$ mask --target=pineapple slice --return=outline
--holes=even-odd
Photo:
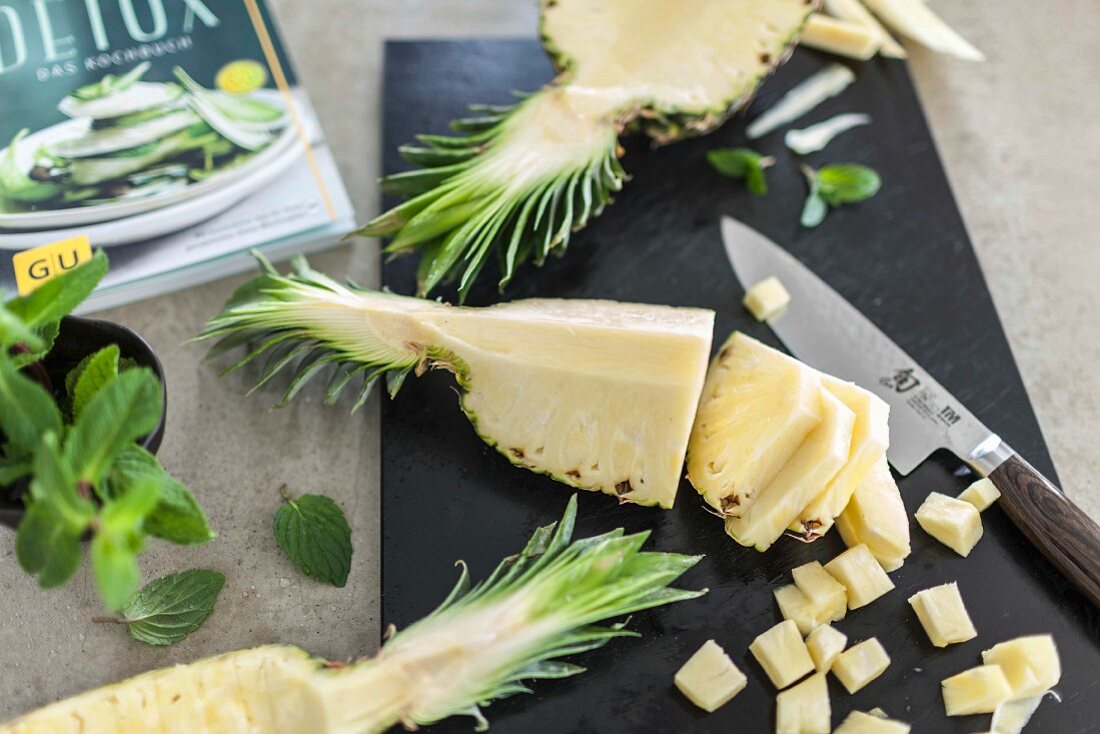
[[[721,647],[713,640],[707,640],[679,670],[674,677],[675,686],[697,706],[708,712],[713,712],[733,698],[746,686],[747,680],[744,674],[740,671]]]
[[[871,553],[867,545],[861,544],[846,550],[824,566],[824,569],[846,588],[848,608],[853,610],[867,605],[893,589],[894,585],[881,566]]]
[[[795,586],[800,590],[813,605],[827,615],[830,621],[838,621],[845,617],[847,605],[847,592],[844,586],[828,573],[817,560],[795,568],[791,571]]]
[[[1060,658],[1052,636],[1047,634],[1021,637],[998,644],[982,653],[983,662],[987,665],[995,665],[1001,668],[1011,689],[1011,699],[1017,699],[1041,695],[1058,683],[1061,676]]]
[[[801,534],[809,541],[825,534],[848,505],[856,490],[864,481],[878,462],[885,462],[885,453],[889,444],[889,406],[881,399],[857,385],[823,374],[822,381],[824,388],[843,402],[855,415],[850,452],[845,464],[829,482],[822,493],[801,510],[798,519],[790,526],[793,531]]]
[[[831,730],[831,709],[825,673],[819,672],[807,678],[803,682],[779,693],[776,700],[776,734],[829,734]]]
[[[773,276],[756,283],[748,289],[743,299],[743,304],[757,320],[763,322],[770,321],[784,312],[791,299],[790,295],[777,277]]]
[[[911,728],[908,724],[876,715],[872,713],[866,713],[858,711],[852,711],[838,727],[834,730],[833,734],[909,734]]]
[[[842,402],[828,391],[821,391],[822,420],[806,438],[779,472],[760,492],[748,508],[738,517],[726,517],[725,531],[741,544],[765,551],[778,539],[806,505],[822,492],[831,478],[843,467],[849,455],[855,416]]]
[[[999,666],[987,664],[970,669],[942,681],[942,690],[947,716],[958,716],[974,714],[992,713],[997,706],[1011,698],[1012,692],[1004,673]]]
[[[833,663],[844,649],[847,643],[847,636],[830,625],[824,624],[811,631],[805,641],[807,648],[813,660],[818,671],[826,672],[831,668]]]
[[[1007,701],[998,705],[993,713],[990,730],[995,734],[1021,734],[1042,701],[1044,694],[1035,696]]]
[[[908,600],[934,646],[942,648],[952,644],[964,642],[978,636],[964,604],[956,582],[923,590],[912,596]]]
[[[870,638],[842,652],[833,663],[832,672],[850,693],[854,694],[881,675],[890,664],[890,658],[877,638]]]
[[[979,512],[971,503],[932,492],[914,515],[917,521],[928,534],[964,557],[968,556],[983,534],[983,529]]]
[[[853,494],[847,505],[836,519],[837,528],[847,546],[853,547],[864,543],[886,571],[891,572],[901,567],[911,551],[908,517],[898,488],[892,476],[884,454],[871,468]]]
[[[783,689],[814,670],[814,663],[794,621],[785,620],[756,637],[749,647],[750,651],[761,665],[770,679],[777,689]]]
[[[822,420],[821,380],[819,374],[796,360],[739,332],[734,332],[720,350],[708,373],[688,447],[687,469],[689,480],[711,506],[726,516],[740,517],[748,510],[758,494],[780,471],[803,441]]]
[[[982,478],[972,484],[958,496],[958,499],[970,503],[980,512],[985,510],[995,502],[1000,496],[1000,492],[989,478]]]

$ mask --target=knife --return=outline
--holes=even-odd
[[[724,246],[736,276],[745,288],[775,275],[792,296],[789,306],[768,324],[795,357],[824,372],[849,380],[877,394],[890,405],[891,440],[887,455],[890,463],[902,476],[909,474],[937,449],[948,449],[980,475],[988,477],[1001,493],[1000,504],[1016,526],[1045,557],[1094,604],[1100,607],[1100,527],[1045,477],[1024,460],[875,325],[820,278],[781,247],[744,224],[725,216],[720,224]]]

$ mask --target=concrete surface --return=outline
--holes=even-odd
[[[0,720],[74,692],[154,668],[244,646],[284,640],[336,659],[370,652],[378,641],[377,398],[356,418],[321,407],[310,389],[289,409],[271,410],[272,391],[244,400],[245,376],[220,381],[214,369],[197,363],[203,349],[181,344],[199,328],[241,279],[233,279],[111,311],[105,315],[135,328],[149,339],[164,358],[170,389],[168,432],[161,456],[166,466],[195,490],[221,537],[205,547],[187,550],[154,542],[141,561],[145,578],[191,567],[217,568],[228,580],[212,618],[186,641],[162,650],[131,641],[124,628],[89,621],[100,609],[87,568],[64,590],[42,591],[16,567],[10,532],[0,528]],[[1094,286],[1100,274],[1100,208],[1093,203],[1095,170],[1100,170],[1100,96],[1094,91],[1100,68],[1093,0],[1051,0],[1037,13],[1033,2],[953,3],[934,0],[934,6],[991,57],[978,66],[915,51],[912,64],[942,154],[1063,480],[1075,499],[1100,517],[1100,461],[1095,450],[1100,399],[1100,290]],[[535,21],[534,0],[272,0],[291,52],[311,93],[362,219],[375,211],[377,198],[381,40],[386,37],[532,35]],[[282,557],[272,541],[271,524],[283,482],[295,491],[327,492],[344,506],[353,527],[355,554],[347,588],[336,590],[303,577]],[[315,259],[320,269],[370,283],[378,278],[373,246],[363,243]]]

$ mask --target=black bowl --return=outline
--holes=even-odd
[[[139,441],[140,445],[154,454],[158,451],[164,434],[167,392],[162,365],[151,346],[134,331],[118,324],[106,321],[70,316],[62,320],[58,337],[52,350],[42,363],[56,390],[63,389],[65,375],[85,357],[110,344],[118,344],[122,357],[134,360],[138,365],[150,368],[160,381],[165,408],[156,429]],[[27,481],[23,480],[12,485],[0,487],[0,524],[16,529],[24,514],[24,508],[21,497],[27,488]]]

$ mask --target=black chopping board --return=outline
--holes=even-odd
[[[944,173],[904,63],[878,60],[855,65],[858,82],[802,120],[803,124],[854,110],[872,115],[874,125],[846,133],[807,163],[860,162],[876,167],[885,181],[880,195],[865,204],[832,212],[818,229],[802,230],[797,222],[805,191],[796,160],[782,144],[780,131],[752,144],[780,160],[768,173],[770,194],[756,199],[709,168],[704,155],[713,147],[744,143],[742,115],[712,135],[653,150],[645,140],[627,140],[624,166],[633,177],[604,214],[575,236],[564,258],[521,270],[504,297],[581,297],[705,307],[717,311],[715,349],[734,328],[779,347],[772,333],[742,310],[740,287],[725,259],[718,233],[719,216],[727,213],[758,228],[804,261],[872,319],[1040,470],[1054,478],[1053,466]],[[811,545],[785,539],[764,554],[734,544],[685,480],[673,511],[620,506],[607,495],[581,492],[577,538],[619,527],[653,531],[648,548],[707,555],[677,586],[710,589],[706,597],[635,615],[629,626],[643,635],[572,659],[589,670],[569,680],[535,682],[535,693],[494,703],[485,710],[494,732],[768,732],[773,730],[775,691],[747,650],[752,638],[780,620],[771,590],[789,581],[789,569],[812,559],[826,561],[844,549],[836,532]],[[913,555],[893,577],[897,589],[836,625],[854,642],[877,635],[893,659],[888,671],[853,697],[829,676],[834,727],[853,709],[881,707],[919,732],[973,732],[988,729],[989,717],[945,717],[939,681],[980,663],[980,651],[1017,635],[1045,632],[1054,634],[1063,660],[1062,703],[1044,700],[1027,731],[1065,734],[1100,730],[1100,616],[1025,541],[996,505],[983,514],[985,537],[965,560],[913,527]],[[534,528],[559,518],[572,489],[516,468],[479,440],[457,405],[450,376],[438,372],[407,384],[382,410],[383,623],[403,627],[433,610],[456,579],[455,559],[467,560],[475,579],[484,577],[502,557],[518,551]],[[395,149],[421,132],[446,133],[448,120],[464,115],[467,103],[508,103],[514,90],[533,91],[552,77],[552,69],[534,40],[398,41],[386,45],[383,149],[386,174],[406,169]],[[672,686],[672,675],[702,642],[716,638],[750,679],[746,691],[709,716],[686,701]],[[957,579],[980,636],[942,651],[932,647],[906,601],[917,590]],[[972,481],[953,456],[936,455],[900,483],[910,514],[932,490],[955,494]],[[800,49],[762,88],[748,118],[832,58]],[[413,293],[415,257],[386,263],[383,281],[396,292]],[[468,299],[477,306],[501,300],[490,272]],[[469,732],[473,721],[458,716],[428,729],[433,732]]]

